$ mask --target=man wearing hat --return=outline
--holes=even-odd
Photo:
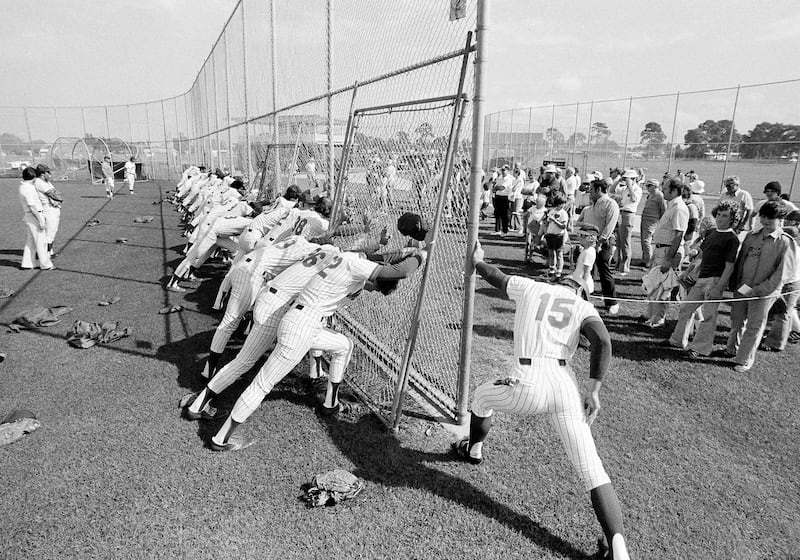
[[[632,253],[631,248],[632,233],[635,223],[637,207],[642,196],[642,190],[638,183],[638,172],[633,169],[626,169],[622,176],[622,182],[618,185],[615,197],[618,201],[620,208],[620,217],[618,229],[617,258],[617,270],[623,277],[629,273]]]
[[[771,181],[765,185],[763,191],[766,198],[755,207],[752,226],[752,231],[759,231],[762,227],[759,215],[759,211],[764,204],[769,201],[778,201],[785,206],[787,213],[797,210],[797,207],[789,201],[781,199],[782,185],[777,181]]]
[[[60,222],[61,204],[63,201],[63,197],[50,181],[52,175],[50,168],[45,164],[41,163],[36,166],[36,178],[33,182],[42,205],[46,224],[45,233],[48,254],[52,257],[54,256],[53,246]]]

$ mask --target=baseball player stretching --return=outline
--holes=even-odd
[[[623,534],[623,524],[620,504],[596,449],[590,427],[600,409],[599,390],[611,358],[611,342],[607,331],[595,308],[567,287],[542,283],[516,276],[507,276],[497,268],[483,262],[484,252],[477,243],[473,255],[473,262],[479,275],[516,303],[514,331],[514,356],[516,365],[508,377],[480,385],[474,392],[469,432],[469,438],[454,444],[454,450],[459,457],[473,465],[482,462],[482,448],[490,430],[494,411],[500,411],[519,414],[547,414],[563,443],[570,461],[590,493],[593,508],[609,545],[609,559],[625,560],[629,558]],[[582,400],[574,373],[566,362],[575,353],[581,333],[591,341],[590,384]]]
[[[339,249],[332,245],[316,245],[316,249],[267,282],[257,294],[253,313],[253,325],[242,348],[234,359],[219,371],[184,412],[184,417],[190,420],[215,418],[221,413],[210,405],[211,399],[231,385],[252,367],[274,341],[280,321],[289,309],[291,304],[309,282],[341,254]],[[310,247],[315,245],[306,241]],[[263,251],[271,251],[269,247]],[[299,240],[305,241],[301,236]]]
[[[288,208],[288,213],[282,214],[280,220],[272,228],[268,229],[260,239],[254,240],[253,232],[249,232],[244,239],[243,250],[238,253],[233,263],[237,263],[250,249],[246,249],[252,244],[253,248],[266,247],[295,235],[301,235],[308,239],[317,238],[325,235],[329,227],[328,217],[332,208],[332,200],[325,198],[316,201],[313,205],[313,209]],[[213,308],[220,309],[223,301],[230,289],[231,282],[230,272],[223,280],[218,291]],[[304,203],[302,196],[299,202]]]
[[[219,359],[232,335],[246,312],[253,308],[256,298],[266,281],[277,276],[296,263],[319,248],[318,244],[310,242],[300,235],[295,235],[287,239],[251,252],[243,260],[232,267],[230,273],[231,289],[224,315],[212,339],[209,356],[201,376],[209,378],[214,375]]]
[[[345,336],[323,326],[323,320],[330,316],[346,301],[355,297],[364,289],[377,289],[386,296],[396,289],[397,282],[417,269],[424,259],[424,253],[420,252],[407,258],[395,265],[380,265],[364,258],[359,253],[343,252],[335,257],[306,285],[294,304],[282,319],[278,328],[278,344],[253,381],[238,399],[222,427],[210,442],[211,449],[217,451],[237,451],[249,447],[254,441],[234,435],[237,427],[253,413],[273,387],[295,367],[310,349],[331,353],[328,383],[325,400],[321,407],[322,414],[335,414],[339,409],[338,390],[352,351],[352,342]],[[303,261],[313,266],[317,257],[310,256]]]

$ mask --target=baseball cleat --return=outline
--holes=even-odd
[[[248,448],[256,443],[256,440],[234,435],[224,444],[220,445],[211,440],[209,446],[211,450],[220,452],[235,451],[240,451]]]
[[[165,288],[169,291],[176,292],[180,293],[185,292],[186,292],[186,288],[184,288],[178,285],[169,285]]]
[[[191,421],[202,420],[215,420],[225,418],[228,414],[227,410],[215,408],[207,405],[201,412],[197,413],[190,411],[189,407],[193,404],[199,394],[200,393],[190,393],[183,396],[179,402],[179,406],[182,410],[182,417],[187,420]]]
[[[333,407],[327,407],[321,403],[316,407],[316,413],[323,417],[327,417],[338,416],[339,413],[346,413],[350,411],[350,406],[346,403],[341,401]]]
[[[482,457],[472,457],[469,453],[469,439],[464,439],[452,444],[451,445],[452,452],[459,458],[473,465],[477,465],[481,463],[483,459]]]

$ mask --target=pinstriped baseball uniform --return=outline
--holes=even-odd
[[[210,221],[210,226],[206,228],[202,237],[198,237],[198,241],[190,248],[183,261],[176,269],[175,274],[180,277],[184,276],[189,271],[189,267],[199,268],[207,261],[216,246],[224,247],[230,250],[237,251],[237,244],[229,238],[242,232],[252,220],[249,216],[253,210],[248,204],[241,202],[230,210]]]
[[[252,252],[231,269],[231,294],[223,317],[212,340],[210,351],[218,353],[223,352],[230,338],[246,312],[253,307],[256,296],[267,280],[279,274],[319,248],[319,245],[310,242],[301,236],[294,236],[270,246]]]
[[[574,372],[567,364],[577,348],[581,325],[585,319],[594,317],[600,320],[596,308],[567,288],[542,283],[516,276],[510,276],[507,286],[507,294],[517,305],[514,329],[514,353],[516,365],[507,379],[483,384],[476,389],[472,406],[473,414],[482,417],[491,416],[495,410],[520,414],[548,414],[551,423],[561,438],[570,461],[588,490],[611,482],[598,455],[589,425],[586,421],[581,398]]]
[[[246,253],[253,250],[257,241],[266,236],[269,231],[275,227],[290,214],[290,210],[295,206],[295,201],[289,201],[280,196],[269,208],[265,208],[241,234],[239,240],[239,244],[242,251]]]
[[[338,255],[307,284],[298,297],[295,304],[284,316],[278,328],[278,343],[268,359],[253,381],[238,399],[231,413],[232,421],[244,422],[259,405],[267,393],[296,366],[307,352],[313,349],[332,353],[329,372],[330,382],[341,383],[352,352],[352,343],[347,337],[324,326],[323,320],[333,314],[340,305],[350,297],[355,297],[363,288],[365,283],[373,274],[379,265],[363,258],[355,253],[344,252]],[[310,256],[304,262],[313,260]]]
[[[255,218],[242,233],[239,237],[239,249],[233,261],[233,265],[237,264],[243,259],[245,255],[253,250],[258,242],[272,230],[286,221],[291,220],[291,215],[295,202],[279,197],[270,208]],[[223,279],[219,288],[213,305],[213,309],[221,309],[223,300],[230,291],[231,285],[230,270]]]
[[[329,226],[329,222],[314,210],[293,208],[285,219],[281,220],[281,223],[268,232],[268,233],[263,239],[256,243],[256,247],[274,243],[292,235],[302,235],[307,238],[313,238],[318,237],[326,233]]]
[[[229,386],[250,369],[274,340],[281,320],[293,301],[313,278],[339,255],[339,250],[331,245],[322,245],[300,262],[296,262],[267,283],[257,294],[253,315],[253,326],[242,348],[236,357],[216,374],[208,384],[208,388],[215,393],[219,393]],[[314,245],[306,241],[310,247]],[[304,241],[302,237],[297,238]]]

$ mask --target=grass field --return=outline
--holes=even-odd
[[[0,415],[19,406],[35,411],[43,424],[40,430],[0,450],[0,559],[128,558],[415,558],[424,559],[489,558],[592,558],[600,531],[583,490],[546,419],[498,416],[480,467],[455,462],[447,452],[454,435],[440,426],[408,416],[396,438],[358,404],[338,420],[321,420],[312,413],[316,397],[299,372],[281,383],[243,429],[260,444],[240,454],[214,454],[203,445],[216,426],[182,421],[176,405],[181,394],[199,387],[196,375],[218,318],[209,308],[222,272],[211,265],[200,272],[208,278],[187,294],[164,293],[161,282],[177,263],[182,242],[171,205],[154,204],[169,186],[140,182],[135,196],[123,194],[108,202],[101,186],[62,184],[66,200],[57,247],[56,272],[18,271],[23,236],[15,180],[1,180],[0,227],[0,286],[17,292],[0,303],[0,323],[6,324],[31,305],[69,305],[75,310],[54,327],[13,334],[0,327],[0,351],[8,355],[0,367]],[[800,401],[797,385],[800,344],[779,353],[759,353],[752,371],[737,375],[726,361],[714,359],[691,363],[659,345],[669,329],[649,330],[636,321],[644,306],[628,302],[621,315],[605,320],[613,338],[614,360],[601,395],[603,409],[592,431],[623,506],[632,559],[800,559],[800,481],[798,477]],[[473,378],[475,384],[504,374],[512,364],[513,305],[480,280],[477,294]],[[318,473],[339,467],[367,479],[362,495],[335,508],[307,509],[297,500],[301,485]],[[106,347],[79,350],[66,345],[64,334],[73,320],[118,320],[134,334]],[[483,236],[489,260],[510,273],[537,276],[542,265],[522,265],[522,242]],[[620,281],[621,294],[640,297],[639,280],[636,274]],[[577,373],[586,375],[589,355],[580,349],[573,362]],[[182,303],[184,312],[159,316],[159,308]],[[243,386],[238,383],[221,398],[230,405]],[[104,297],[120,296],[122,301],[106,308],[96,305]],[[150,224],[132,223],[139,214],[156,216]],[[720,341],[727,332],[727,314],[721,314]],[[96,228],[83,225],[91,217],[102,221]]]

